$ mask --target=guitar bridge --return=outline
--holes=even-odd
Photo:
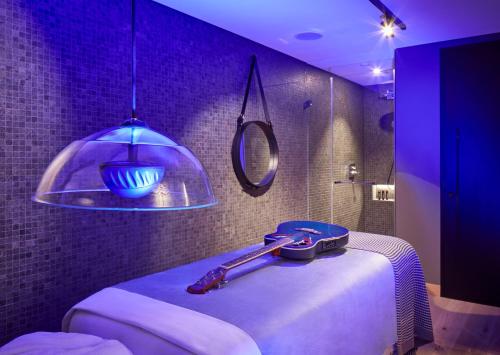
[[[301,246],[308,245],[312,244],[312,239],[310,237],[306,237],[300,241],[296,242],[295,242],[291,245],[296,246]]]
[[[228,282],[228,281],[224,279],[220,281],[216,286],[217,289],[221,289],[221,288],[225,287],[225,286]]]

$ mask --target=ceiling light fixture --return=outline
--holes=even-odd
[[[383,19],[381,22],[381,31],[383,36],[387,38],[390,38],[395,37],[395,29],[394,24],[392,20],[388,20],[384,18]]]
[[[381,32],[385,38],[391,38],[395,36],[395,30],[396,26],[401,30],[406,30],[406,26],[403,21],[399,18],[386,6],[379,0],[369,0],[374,6],[382,12],[382,19],[380,24],[381,26]]]
[[[136,2],[132,0],[132,19],[131,23],[132,41],[132,116],[120,126],[109,128],[71,143],[56,156],[44,173],[33,198],[36,202],[63,207],[99,210],[142,210],[147,211],[188,209],[212,206],[217,203],[207,174],[203,166],[190,150],[167,137],[151,129],[142,121],[137,118],[136,105]]]
[[[379,77],[382,73],[382,69],[381,68],[377,66],[377,67],[372,68],[372,72],[373,76]]]

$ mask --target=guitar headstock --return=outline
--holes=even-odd
[[[228,270],[222,267],[219,267],[213,270],[212,270],[194,284],[189,286],[187,289],[188,292],[194,294],[203,294],[207,292],[211,289],[219,285],[223,280]]]

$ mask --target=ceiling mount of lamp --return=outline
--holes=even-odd
[[[400,30],[406,30],[406,24],[398,17],[385,5],[379,0],[369,0],[374,6],[382,12],[380,25],[381,27],[381,31],[384,37],[391,38],[395,36],[395,26],[399,27]]]

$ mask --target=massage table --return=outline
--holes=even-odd
[[[202,296],[186,293],[186,287],[220,264],[258,248],[261,244],[248,247],[121,283],[97,292],[70,309],[63,320],[63,331],[83,333],[120,341],[135,354],[316,354],[381,354],[388,349],[400,354],[410,351],[420,342],[432,342],[432,326],[422,270],[414,249],[406,242],[394,237],[355,232],[350,232],[350,238],[346,248],[324,253],[309,261],[296,261],[267,255],[241,266],[228,274],[227,284]]]

